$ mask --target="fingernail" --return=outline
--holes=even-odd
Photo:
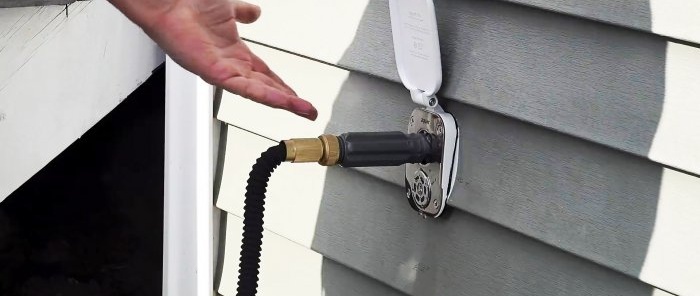
[[[312,121],[315,121],[317,118],[318,114],[316,110],[312,110],[314,111],[299,111],[295,112],[295,114],[308,119]]]
[[[301,99],[294,102],[293,111],[294,113],[298,115],[309,119],[313,121],[317,118],[318,112],[314,106],[309,102],[302,99]]]

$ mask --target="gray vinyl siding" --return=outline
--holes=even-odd
[[[504,0],[506,1],[534,7],[597,21],[614,24],[639,30],[648,32],[652,32],[652,22],[650,1],[630,0],[617,0],[613,1],[599,0],[587,0],[583,1],[579,0]]]
[[[440,93],[442,97],[487,109],[642,156],[647,156],[658,125],[664,98],[664,80],[666,41],[661,37],[532,8],[496,1],[475,1],[448,0],[436,2],[443,58],[443,87]],[[390,22],[382,15],[389,15],[386,1],[371,0],[359,31],[354,41],[338,65],[399,82],[393,52]]]
[[[404,191],[402,187],[382,182],[360,173],[333,167],[326,176],[324,197],[319,213],[313,249],[325,256],[359,270],[410,295],[578,295],[652,295],[652,287],[643,283],[489,222],[457,209],[439,220],[425,220],[414,213],[402,197]]]
[[[444,70],[443,86],[439,96],[445,108],[455,116],[461,128],[461,155],[456,187],[446,216],[435,220],[419,218],[409,207],[403,192],[403,167],[355,169],[330,168],[326,174],[312,249],[332,260],[410,295],[698,295],[700,286],[690,279],[699,270],[674,262],[662,267],[650,265],[650,257],[694,256],[673,250],[651,251],[653,239],[667,218],[658,216],[670,200],[700,196],[697,163],[679,162],[670,155],[652,157],[651,152],[668,100],[668,37],[652,31],[649,3],[638,1],[436,0]],[[338,61],[327,60],[317,51],[301,49],[268,36],[245,36],[247,40],[281,50],[278,54],[308,58],[308,63],[325,63],[351,72],[336,97],[325,132],[405,130],[407,117],[414,107],[396,72],[386,0],[370,0],[352,43]],[[266,138],[283,141],[259,126],[266,123],[232,118],[228,123]],[[675,188],[674,195],[668,195],[668,174],[678,176],[691,186]],[[679,238],[678,245],[696,246],[699,242],[697,234]],[[678,218],[684,231],[693,230],[693,219]],[[687,126],[687,137],[697,136],[699,126]],[[700,211],[696,203],[686,211]],[[683,46],[697,48],[697,44],[684,42]]]
[[[374,295],[397,296],[406,296],[406,294],[400,292],[365,275],[360,273],[330,259],[324,258],[322,264],[321,274],[322,280],[322,286],[326,295],[331,296],[359,296]]]
[[[662,167],[641,158],[484,110],[451,101],[447,106],[460,124],[461,134],[461,159],[454,192],[449,201],[451,206],[495,222],[633,276],[638,275],[646,255],[646,248],[653,230]],[[373,79],[360,74],[353,74],[347,81],[337,100],[327,132],[336,134],[349,131],[405,130],[405,118],[415,106],[406,97],[406,90],[399,84]],[[403,167],[397,168],[373,168],[360,170],[403,187]]]

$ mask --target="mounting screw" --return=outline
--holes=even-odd
[[[438,205],[438,200],[434,200],[433,204],[435,208],[438,208],[439,204]]]
[[[434,106],[436,103],[436,99],[434,98],[430,98],[429,103],[430,106]]]

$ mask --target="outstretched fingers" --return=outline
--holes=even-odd
[[[262,73],[257,72],[253,71],[248,74],[249,79],[257,80],[282,92],[288,95],[297,96],[297,94],[290,89],[290,88],[276,80]]]
[[[280,90],[266,84],[258,80],[240,76],[236,76],[224,81],[223,86],[226,90],[235,93],[259,103],[275,108],[287,110],[307,119],[315,120],[318,114],[316,109],[308,102],[294,95],[288,94]]]

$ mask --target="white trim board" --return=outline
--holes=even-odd
[[[106,1],[77,2],[68,17],[53,8],[24,8],[2,9],[0,15],[20,14],[16,22],[24,24],[5,32],[11,37],[3,37],[1,47],[7,47],[0,54],[0,111],[0,198],[0,202],[42,168],[116,106],[151,75],[153,69],[163,62],[164,56],[161,50],[138,28]]]
[[[57,6],[49,6],[45,7],[29,7],[6,9],[0,9],[0,65],[4,66],[0,74],[0,90],[9,82],[8,78],[12,76],[33,55],[34,51],[52,37],[52,33],[60,29],[71,17],[65,17],[65,7]],[[79,12],[85,7],[86,3],[80,3],[70,7]]]
[[[0,0],[0,8],[15,7],[37,6],[46,5],[66,5],[76,1],[77,0]]]
[[[214,291],[215,245],[218,233],[214,233],[216,212],[213,202],[214,160],[216,142],[213,115],[213,88],[198,77],[182,68],[168,57],[166,65],[165,177],[163,276],[163,295],[170,296],[213,295]]]

